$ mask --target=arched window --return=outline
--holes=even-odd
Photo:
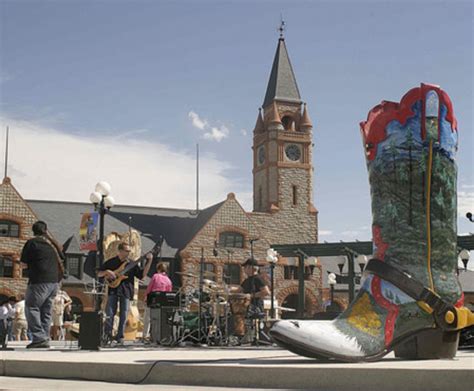
[[[0,277],[7,277],[12,278],[13,276],[13,261],[11,257],[0,255]]]
[[[283,117],[281,121],[283,126],[286,131],[295,131],[294,120],[291,116],[287,115]]]
[[[19,237],[19,231],[20,233],[19,224],[9,220],[0,220],[0,237]]]
[[[293,206],[296,206],[297,204],[297,186],[293,185],[292,188],[292,202]]]
[[[243,235],[237,232],[227,231],[228,232],[224,232],[220,233],[219,238],[219,246],[222,247],[226,247],[243,248],[244,239]]]

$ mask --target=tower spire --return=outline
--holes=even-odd
[[[271,104],[273,100],[277,100],[301,104],[301,98],[287,50],[283,33],[285,29],[285,22],[282,20],[279,30],[280,32],[280,36],[278,43],[264,100],[263,107],[265,109]]]

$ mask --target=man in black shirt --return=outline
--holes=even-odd
[[[140,268],[138,263],[126,273],[127,278],[122,281],[115,289],[109,286],[108,293],[108,298],[106,306],[106,312],[107,318],[105,328],[106,337],[110,340],[112,338],[113,322],[119,304],[120,314],[118,330],[115,338],[118,343],[123,343],[125,324],[129,308],[129,302],[133,299],[134,289],[134,279],[137,278],[140,280],[147,275],[153,257],[150,252],[146,257],[147,261],[144,269]],[[103,277],[107,280],[112,281],[117,277],[115,271],[123,264],[129,262],[127,258],[131,250],[128,244],[124,243],[120,243],[118,247],[119,252],[117,256],[106,261],[98,271],[98,277]]]
[[[26,348],[48,348],[49,346],[52,306],[53,301],[56,295],[59,286],[59,282],[62,278],[62,260],[64,256],[62,253],[62,248],[48,235],[46,222],[41,221],[37,221],[32,227],[34,238],[27,241],[23,248],[20,261],[24,264],[28,271],[29,280],[25,296],[25,313],[27,320],[28,328],[32,335],[32,342]]]
[[[249,258],[243,265],[245,274],[248,276],[241,284],[243,293],[250,294],[251,298],[251,306],[253,306],[253,312],[256,308],[259,312],[263,312],[263,299],[271,294],[270,293],[269,289],[265,282],[258,274],[259,267],[257,262],[254,258]]]

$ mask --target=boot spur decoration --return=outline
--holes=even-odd
[[[457,257],[457,229],[456,224],[457,206],[455,153],[457,149],[457,126],[451,102],[447,94],[437,86],[423,84],[407,93],[398,103],[384,101],[369,112],[367,120],[361,124],[361,133],[364,141],[372,201],[374,257],[366,266],[363,282],[356,298],[340,316],[331,322],[317,321],[278,321],[270,332],[279,345],[304,356],[353,362],[378,360],[393,349],[397,357],[412,359],[453,358],[456,353],[460,329],[474,323],[473,313],[463,306],[463,295],[456,275]]]

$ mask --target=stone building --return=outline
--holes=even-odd
[[[202,257],[206,268],[216,282],[239,285],[244,277],[241,265],[252,254],[263,266],[261,272],[267,279],[269,270],[266,260],[266,251],[273,244],[316,243],[318,238],[317,211],[313,204],[312,125],[306,105],[302,102],[284,40],[281,36],[278,43],[262,108],[259,111],[253,135],[253,212],[245,211],[232,192],[222,202],[199,211],[192,210],[126,206],[116,206],[107,214],[104,232],[126,232],[130,225],[142,234],[143,250],[148,250],[163,237],[164,243],[161,258],[170,264],[174,285],[196,286],[196,277],[176,275],[176,270],[197,275]],[[0,235],[0,296],[24,292],[25,280],[17,263],[22,245],[31,235],[31,225],[37,219],[45,220],[56,239],[62,242],[72,236],[73,240],[68,250],[66,264],[69,274],[63,285],[75,302],[76,310],[93,308],[92,299],[83,288],[92,282],[96,265],[95,253],[82,253],[78,245],[80,214],[92,211],[92,204],[64,202],[24,200],[6,177],[0,187],[0,228],[6,231]],[[281,257],[275,269],[275,296],[281,306],[296,308],[298,287],[296,259]],[[305,312],[309,316],[322,308],[321,267],[311,258],[305,268],[306,290]]]

